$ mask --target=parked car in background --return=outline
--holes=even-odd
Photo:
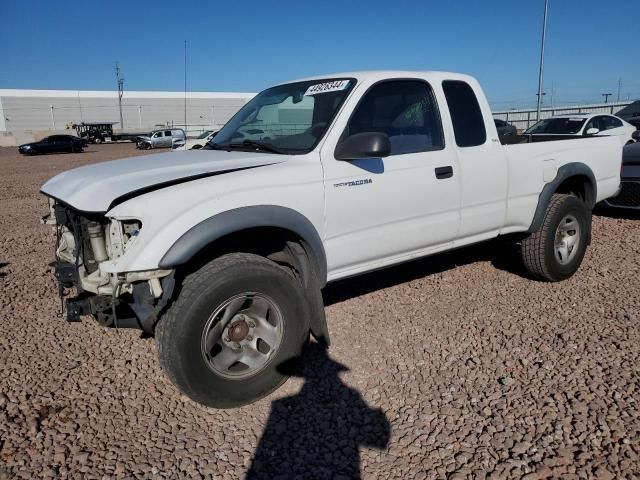
[[[203,148],[207,143],[213,139],[217,132],[218,131],[204,131],[202,134],[195,138],[189,138],[185,140],[178,138],[173,139],[172,147],[172,151],[181,151],[194,149],[195,150]]]
[[[173,129],[165,129],[153,131],[149,136],[138,136],[136,143],[136,148],[140,149],[161,148],[171,148],[173,140],[176,139],[186,140],[186,135],[184,131],[185,130],[172,128]]]
[[[636,100],[616,113],[616,115],[624,120],[638,129],[640,129],[640,100]]]
[[[498,134],[500,141],[504,144],[509,142],[517,137],[517,130],[515,126],[506,122],[506,121],[498,119],[494,119],[494,121]]]
[[[619,136],[623,145],[634,142],[632,135],[636,128],[632,125],[617,117],[612,115],[598,114],[572,114],[568,115],[556,116],[541,120],[523,132],[525,135],[538,136],[544,137],[547,140],[553,140],[555,135],[559,137],[556,139],[583,136]]]
[[[621,190],[617,196],[604,200],[604,204],[612,208],[621,209],[629,209],[640,210],[640,143],[633,143],[635,144],[625,146],[623,150],[623,161],[621,173]]]
[[[45,138],[39,141],[21,145],[19,147],[19,152],[22,154],[29,155],[47,153],[53,153],[68,152],[77,153],[82,152],[87,142],[78,137],[71,135],[54,135]]]

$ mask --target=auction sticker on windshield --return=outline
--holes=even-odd
[[[324,93],[339,91],[346,89],[349,85],[350,81],[348,80],[338,80],[334,81],[328,82],[312,85],[307,89],[304,95],[314,95]]]

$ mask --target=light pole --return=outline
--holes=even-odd
[[[119,113],[120,117],[120,129],[124,129],[123,121],[122,106],[123,87],[124,83],[124,78],[120,78],[120,71],[119,64],[120,63],[116,62],[115,70],[118,90]]]
[[[605,99],[604,103],[607,104],[608,102],[608,97],[614,95],[611,93],[603,93],[601,94]]]
[[[542,95],[543,74],[544,70],[544,55],[546,38],[546,34],[548,11],[548,0],[545,0],[544,9],[544,13],[542,34],[541,45],[540,62],[539,69],[537,101],[537,110],[536,121],[540,120],[540,115]]]
[[[184,44],[184,123],[185,135],[187,130],[187,42],[185,39]]]

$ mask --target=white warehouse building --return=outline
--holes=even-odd
[[[73,133],[66,127],[84,122],[117,122],[113,130],[138,132],[149,131],[158,127],[174,126],[184,128],[185,92],[159,92],[125,91],[122,98],[122,109],[123,125],[119,125],[120,117],[117,91],[40,90],[0,89],[0,146],[9,146],[44,137],[53,133]],[[186,92],[187,123],[186,130],[190,133],[221,127],[242,106],[256,94],[252,93],[209,92]]]

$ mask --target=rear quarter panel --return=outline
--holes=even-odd
[[[539,196],[546,183],[551,182],[556,176],[560,167],[568,163],[577,162],[587,165],[593,173],[597,183],[597,202],[612,196],[617,192],[620,181],[620,171],[622,159],[622,149],[617,137],[592,137],[579,139],[508,145],[504,146],[508,160],[508,187],[507,214],[504,228],[501,233],[526,230],[530,227],[538,202]]]

